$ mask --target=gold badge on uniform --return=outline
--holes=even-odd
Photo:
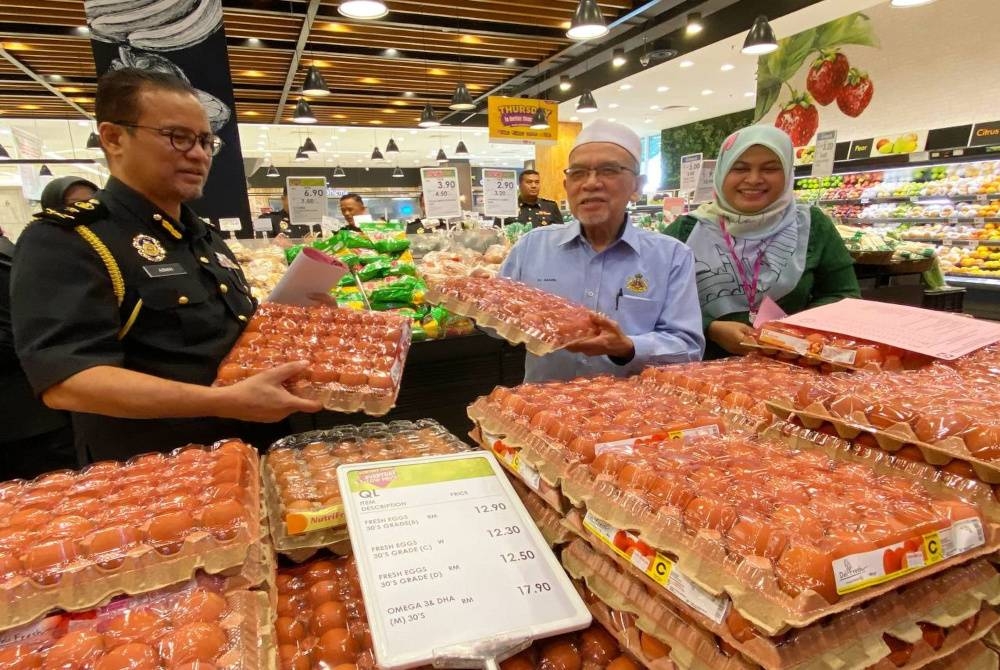
[[[281,220],[279,223],[279,229],[283,231],[287,231],[289,228],[289,223],[285,220]]]
[[[633,293],[641,294],[646,292],[649,287],[648,283],[640,272],[628,278],[626,282],[626,288]]]
[[[132,245],[144,259],[154,262],[159,262],[165,259],[166,255],[166,251],[159,240],[149,235],[143,234],[139,234],[133,238]]]

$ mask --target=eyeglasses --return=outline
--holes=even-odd
[[[190,129],[174,127],[159,128],[124,122],[113,122],[117,125],[131,128],[146,129],[154,131],[163,136],[168,137],[173,148],[179,152],[186,153],[194,147],[196,142],[208,155],[214,157],[219,153],[224,145],[223,139],[212,133],[196,133]]]
[[[589,178],[590,174],[595,174],[598,179],[604,181],[608,181],[621,176],[623,172],[636,173],[634,169],[617,164],[605,164],[593,168],[573,167],[568,168],[562,171],[569,182],[582,182]]]

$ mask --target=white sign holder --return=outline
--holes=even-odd
[[[519,214],[518,201],[518,183],[516,170],[498,169],[489,168],[483,170],[484,213],[486,217],[496,217],[501,218],[515,217]]]
[[[289,220],[297,225],[318,225],[322,223],[323,216],[327,215],[327,186],[325,177],[289,177],[285,178],[288,191]]]
[[[458,174],[457,168],[451,167],[437,167],[433,168],[421,168],[421,178],[425,209],[425,218],[436,219],[449,219],[460,218],[462,214]]]

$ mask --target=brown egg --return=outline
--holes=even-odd
[[[41,584],[55,584],[59,579],[59,570],[71,562],[76,558],[76,548],[73,541],[67,539],[48,542],[31,547],[24,556],[23,561],[25,569],[31,574],[32,579]]]
[[[313,634],[319,637],[328,630],[335,628],[344,628],[347,623],[347,609],[343,602],[335,601],[328,601],[320,604],[314,608],[310,624],[310,629]]]
[[[320,637],[314,652],[315,660],[327,663],[333,666],[355,662],[358,652],[357,646],[347,630],[343,628],[335,628],[327,631]]]
[[[159,670],[160,665],[155,650],[149,645],[133,642],[115,647],[107,654],[99,659],[94,666],[94,670]]]
[[[651,661],[666,656],[670,651],[670,647],[651,635],[645,632],[640,632],[640,643],[641,649],[646,658]]]
[[[311,654],[309,650],[293,644],[281,644],[278,649],[279,665],[279,670],[312,670],[312,665]]]
[[[500,663],[500,670],[535,670],[536,666],[532,656],[532,650],[529,648],[514,655]]]
[[[205,661],[196,661],[182,663],[173,667],[172,670],[218,670],[216,665],[213,663]]]
[[[316,582],[309,587],[308,594],[308,600],[313,607],[317,607],[321,604],[335,599],[339,593],[338,583],[335,581],[327,579]]]
[[[155,641],[165,628],[167,623],[159,614],[149,608],[138,608],[127,610],[106,621],[102,627],[106,643],[110,647],[124,645],[128,643],[149,643]]]
[[[580,655],[585,663],[595,663],[601,666],[607,665],[611,660],[620,655],[619,645],[613,636],[600,626],[593,626],[580,634]]]
[[[4,670],[35,670],[42,668],[43,656],[29,644],[19,644],[0,648],[0,668],[4,668]]]
[[[336,575],[336,565],[331,560],[317,560],[308,565],[305,575],[305,579],[311,584],[320,581],[330,579]]]
[[[14,530],[33,530],[40,527],[49,521],[49,516],[45,511],[36,508],[24,509],[22,508],[9,516],[7,520],[9,529]]]
[[[280,644],[294,644],[302,640],[306,637],[306,632],[305,625],[300,621],[294,618],[286,616],[279,616],[274,623],[277,639]]]
[[[640,670],[640,666],[628,656],[622,655],[612,661],[604,670]]]
[[[115,526],[94,531],[81,542],[82,555],[92,560],[100,567],[109,570],[117,569],[124,563],[127,552],[142,541],[142,535],[137,528],[129,526]]]
[[[580,670],[582,663],[580,655],[572,644],[565,642],[555,642],[547,645],[543,648],[539,666],[541,670]]]
[[[226,646],[228,641],[224,632],[217,624],[196,622],[182,626],[164,636],[159,643],[159,654],[169,668],[173,664],[195,661],[213,661],[219,656]]]
[[[104,637],[93,629],[81,629],[68,632],[56,641],[45,653],[44,670],[84,670],[90,667],[97,657],[104,653]]]
[[[160,514],[150,520],[146,530],[146,537],[159,553],[167,555],[177,553],[183,544],[185,538],[195,525],[195,521],[190,512],[183,510]]]
[[[206,506],[201,512],[200,517],[202,526],[212,534],[216,539],[224,541],[232,540],[245,525],[245,511],[243,506],[235,500],[225,500]]]
[[[174,606],[172,617],[172,623],[174,627],[180,627],[190,623],[200,622],[205,623],[217,622],[229,607],[224,597],[217,593],[203,588],[198,588],[178,600]]]
[[[0,583],[21,571],[23,566],[19,558],[14,553],[0,553]]]

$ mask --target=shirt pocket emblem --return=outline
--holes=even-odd
[[[641,273],[636,273],[627,279],[626,282],[625,288],[632,293],[637,294],[645,294],[649,289],[649,285],[647,281]]]

